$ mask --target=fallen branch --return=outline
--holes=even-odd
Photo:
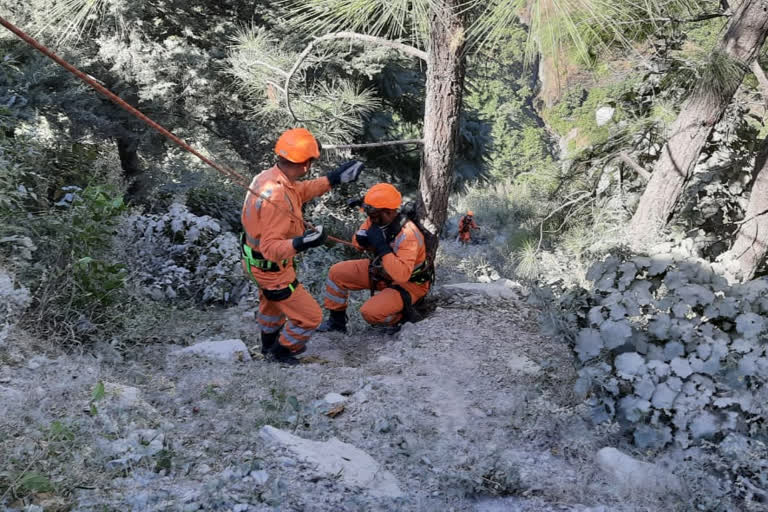
[[[622,151],[618,155],[620,159],[634,170],[646,181],[650,180],[652,174],[646,170],[631,158],[626,152]]]
[[[540,226],[540,236],[536,251],[537,253],[540,251],[543,240],[544,230],[544,226],[545,222],[557,213],[563,209],[584,199],[592,196],[592,192],[586,192],[578,197],[572,200],[568,201],[553,211],[546,217],[541,221]]]
[[[413,144],[424,144],[423,139],[409,139],[407,140],[388,141],[371,143],[351,144],[323,145],[323,149],[356,149],[380,147]]]

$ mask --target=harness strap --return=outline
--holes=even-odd
[[[288,259],[284,260],[279,264],[275,262],[268,260],[259,252],[250,247],[245,241],[246,236],[244,232],[240,235],[241,249],[241,253],[243,258],[248,266],[249,274],[252,267],[253,267],[266,272],[277,272],[286,266],[291,260]]]
[[[403,322],[414,322],[418,320],[416,312],[413,306],[411,297],[410,293],[399,285],[392,285],[391,288],[395,289],[400,295],[403,302],[402,319]]]

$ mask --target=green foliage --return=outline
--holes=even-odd
[[[488,157],[490,174],[499,181],[525,175],[548,173],[556,167],[553,154],[553,143],[533,106],[535,77],[524,67],[522,47],[527,36],[525,28],[516,21],[509,25],[503,35],[493,46],[483,47],[478,55],[469,59],[466,79],[471,83],[464,100],[465,107],[477,111],[479,117],[491,126],[492,145]]]
[[[493,42],[501,36],[508,25],[513,22],[523,13],[528,22],[530,33],[525,52],[530,60],[538,53],[557,62],[563,59],[583,65],[590,66],[598,61],[598,56],[607,54],[612,48],[631,48],[634,42],[643,41],[679,16],[684,17],[696,12],[706,12],[713,2],[706,0],[683,0],[635,2],[631,0],[495,0],[488,4],[484,13],[478,16],[476,21],[470,29],[470,38]]]
[[[107,259],[116,220],[125,210],[125,206],[115,187],[107,185],[82,188],[70,183],[83,183],[104,176],[104,170],[95,164],[99,154],[94,147],[81,145],[65,146],[59,151],[42,147],[24,136],[0,141],[0,156],[8,163],[0,174],[0,195],[5,198],[0,204],[0,216],[4,220],[0,228],[0,256],[15,263],[21,283],[33,291],[34,300],[25,317],[31,328],[73,341],[85,337],[98,326],[108,326],[112,329],[119,329],[118,308],[125,277],[125,268]]]
[[[0,472],[0,503],[3,503],[6,495],[20,500],[36,494],[47,493],[61,494],[70,486],[77,485],[69,474],[64,478],[64,468],[73,462],[73,452],[82,441],[74,427],[61,421],[55,420],[46,427],[39,428],[37,444],[23,456],[11,455],[10,450],[6,452]]]

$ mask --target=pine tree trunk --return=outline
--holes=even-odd
[[[465,69],[463,55],[465,44],[463,17],[459,14],[462,0],[443,0],[433,4],[430,22],[430,38],[428,49],[424,127],[424,145],[419,186],[421,216],[423,225],[433,236],[431,251],[436,250],[437,240],[447,216],[448,199],[452,188]]]
[[[718,47],[719,51],[740,65],[738,76],[734,76],[720,90],[714,91],[710,84],[703,84],[697,87],[683,105],[677,118],[670,129],[670,136],[654,169],[630,225],[630,235],[633,242],[639,244],[652,239],[669,220],[702,150],[714,127],[724,114],[749,67],[761,48],[768,32],[768,0],[743,0],[730,19],[725,34]]]
[[[736,239],[732,248],[717,259],[728,263],[733,270],[734,275],[742,282],[752,279],[765,258],[768,251],[768,139],[766,139],[755,163],[755,176],[744,221],[739,230]]]
[[[145,181],[144,171],[140,164],[138,152],[138,141],[135,137],[125,136],[119,136],[116,140],[117,147],[122,169],[129,184],[127,192],[127,196],[131,198],[137,198],[144,192],[145,186]]]

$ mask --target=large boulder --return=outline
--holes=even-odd
[[[605,447],[598,451],[596,458],[598,466],[621,485],[629,489],[660,494],[670,492],[681,492],[682,485],[677,477],[668,471],[656,465],[640,461],[612,447]]]
[[[461,283],[445,285],[442,288],[443,293],[449,295],[459,295],[467,297],[472,296],[481,296],[496,300],[512,300],[519,297],[520,293],[517,289],[509,286],[504,282],[494,282],[492,283]]]
[[[175,355],[194,354],[210,358],[228,361],[250,361],[251,359],[248,349],[242,340],[238,339],[229,339],[225,340],[216,340],[200,342],[172,353]]]
[[[352,445],[342,442],[335,438],[322,442],[307,440],[271,426],[264,426],[260,432],[260,436],[267,442],[287,448],[299,459],[316,466],[317,473],[323,476],[332,477],[339,475],[340,480],[350,487],[366,490],[370,495],[377,497],[402,497],[402,492],[395,477],[390,472],[383,469],[380,464],[366,453]]]

